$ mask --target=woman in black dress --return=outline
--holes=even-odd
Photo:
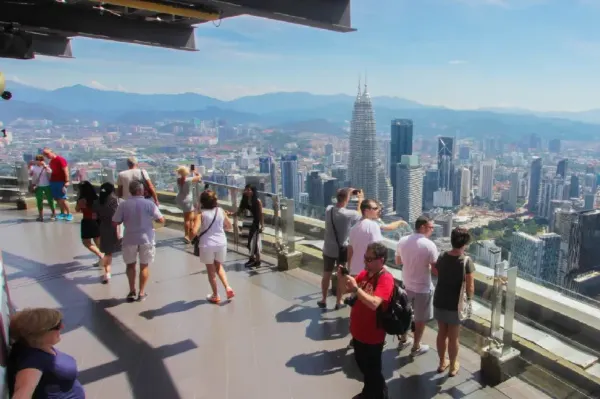
[[[98,216],[100,235],[100,250],[105,253],[102,263],[104,270],[104,275],[102,280],[103,284],[107,284],[110,280],[111,276],[112,255],[120,250],[120,246],[119,227],[113,226],[112,221],[113,216],[117,209],[118,205],[118,199],[115,193],[115,189],[112,183],[107,182],[101,185],[99,199],[96,207]]]
[[[248,268],[253,267],[260,267],[261,263],[261,238],[260,236],[264,228],[264,217],[262,203],[258,197],[256,187],[250,184],[245,186],[243,194],[238,210],[238,214],[243,215],[246,211],[250,211],[252,218],[251,226],[250,226],[247,246],[250,254],[249,260],[244,266]]]

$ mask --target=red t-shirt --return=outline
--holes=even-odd
[[[64,172],[64,168],[68,165],[66,160],[62,156],[57,156],[53,159],[49,161],[49,166],[52,170],[50,178],[50,182],[66,182],[67,178]]]
[[[358,299],[351,310],[350,321],[350,332],[353,338],[362,343],[369,344],[381,344],[385,339],[386,334],[384,330],[377,327],[377,322],[376,311],[370,309]],[[383,306],[386,307],[389,303],[394,287],[394,279],[391,273],[384,271],[378,278],[375,276],[368,278],[367,271],[363,269],[356,278],[359,287],[368,294],[376,296],[383,299]],[[373,286],[377,280],[375,292],[373,292]]]

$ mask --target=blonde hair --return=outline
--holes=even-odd
[[[186,176],[190,174],[190,172],[189,167],[181,165],[183,166],[178,166],[177,170],[176,168],[176,173],[181,176]]]
[[[62,317],[61,312],[55,309],[45,308],[29,308],[16,312],[11,318],[9,328],[10,337],[15,341],[20,341],[32,346],[41,346],[43,337],[50,331],[61,323]]]
[[[40,154],[38,155],[36,155],[35,158],[36,161],[44,161],[44,156]]]

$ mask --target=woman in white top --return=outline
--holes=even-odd
[[[200,196],[200,226],[198,238],[199,255],[200,261],[206,265],[212,293],[207,296],[207,300],[212,303],[217,304],[220,302],[220,298],[217,287],[217,276],[219,277],[226,291],[227,299],[230,300],[235,296],[233,289],[229,286],[226,274],[223,265],[226,259],[227,247],[227,239],[225,234],[225,230],[232,230],[232,224],[224,210],[218,207],[218,200],[214,191],[210,190],[205,190]]]
[[[55,205],[50,188],[49,178],[52,172],[51,168],[45,163],[43,155],[38,155],[35,158],[35,162],[30,167],[29,174],[32,180],[33,189],[35,194],[37,206],[39,214],[37,221],[43,221],[43,200],[45,196],[51,211],[51,221],[56,219]]]

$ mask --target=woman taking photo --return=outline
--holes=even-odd
[[[184,241],[189,244],[195,235],[195,228],[194,223],[195,219],[193,193],[193,184],[198,182],[201,180],[201,176],[194,170],[192,171],[194,175],[190,177],[190,169],[185,166],[179,166],[176,172],[178,176],[177,183],[178,191],[176,197],[176,203],[183,213],[184,219]]]
[[[242,198],[238,210],[238,214],[243,217],[248,210],[251,214],[252,220],[249,231],[248,240],[249,259],[244,266],[248,268],[255,267],[260,267],[261,263],[261,234],[264,229],[264,217],[262,203],[258,197],[256,187],[249,184],[245,186]]]
[[[79,186],[79,195],[75,211],[83,213],[83,218],[81,222],[81,237],[83,245],[91,252],[95,254],[99,259],[95,265],[99,266],[101,264],[103,256],[98,247],[100,234],[96,211],[94,211],[95,202],[99,199],[92,184],[88,181],[84,181]]]
[[[438,280],[434,295],[434,317],[438,323],[437,348],[439,360],[438,374],[450,368],[449,377],[455,376],[459,370],[458,356],[459,346],[459,334],[463,311],[461,298],[465,292],[468,300],[463,306],[469,310],[471,306],[471,299],[474,293],[474,277],[473,273],[475,269],[473,261],[465,254],[465,250],[471,239],[470,235],[466,229],[458,227],[451,232],[451,241],[452,249],[440,255],[437,261],[434,272],[438,276]],[[449,362],[445,357],[448,350]]]
[[[78,372],[76,362],[74,358],[53,348],[61,339],[61,330],[63,326],[61,313],[54,309],[37,308],[33,309],[25,309],[16,313],[11,317],[10,326],[10,335],[14,342],[10,351],[7,363],[7,381],[10,399],[53,398],[85,399],[85,393],[81,383],[77,380]]]
[[[220,302],[220,298],[217,287],[217,275],[226,291],[227,300],[231,300],[234,296],[234,292],[228,283],[227,277],[223,265],[226,259],[227,249],[227,242],[225,231],[232,229],[232,224],[224,210],[218,207],[218,200],[214,191],[210,190],[204,190],[200,196],[200,227],[198,237],[197,236],[200,261],[206,265],[208,274],[209,283],[213,292],[207,296],[207,300],[212,303],[217,304]]]
[[[104,269],[104,273],[102,283],[107,284],[111,278],[112,255],[120,250],[120,226],[113,226],[112,219],[118,207],[118,199],[115,193],[115,188],[112,183],[106,182],[101,185],[99,199],[96,207],[98,218],[100,238],[100,251],[105,254],[102,260],[102,265]]]
[[[36,200],[36,203],[39,215],[36,220],[42,222],[44,221],[43,212],[43,201],[45,196],[52,214],[50,220],[52,221],[56,220],[56,216],[55,205],[50,186],[49,178],[52,172],[49,166],[45,163],[43,155],[36,155],[34,164],[31,165],[29,174],[31,178]]]

